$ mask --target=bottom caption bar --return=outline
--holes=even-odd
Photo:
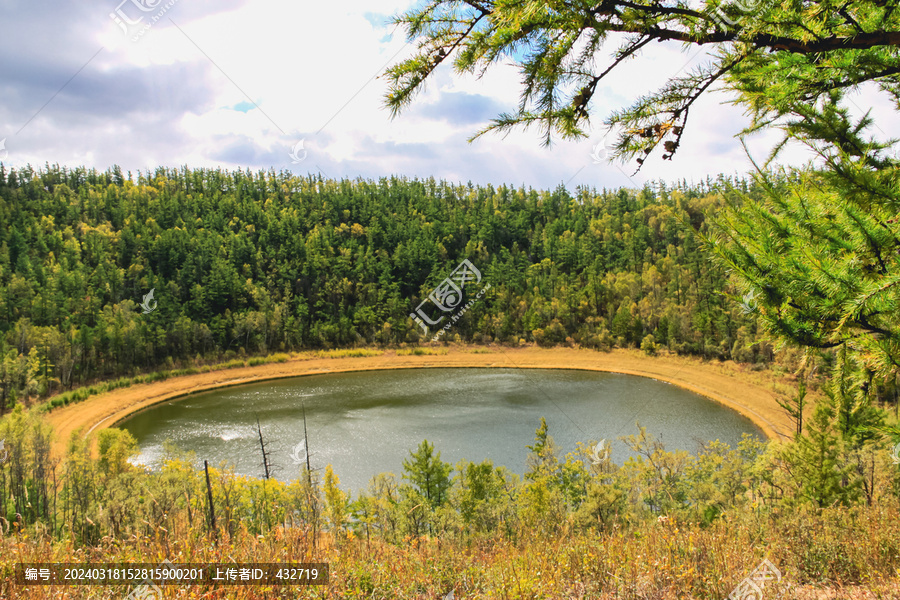
[[[237,563],[177,564],[166,561],[161,564],[137,563],[18,563],[15,569],[15,582],[20,585],[131,585],[136,584],[155,585],[328,585],[328,563]]]

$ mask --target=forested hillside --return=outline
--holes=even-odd
[[[596,348],[661,344],[676,352],[748,361],[769,360],[772,347],[757,340],[756,317],[729,298],[726,274],[711,262],[690,229],[706,230],[704,215],[721,203],[714,186],[623,190],[544,191],[386,178],[379,181],[336,181],[285,174],[180,169],[124,176],[118,168],[105,172],[46,167],[41,170],[0,171],[0,329],[2,408],[18,397],[48,394],[90,381],[157,368],[270,351],[429,341],[408,314],[466,257],[492,287],[442,339],[478,342],[573,344]],[[139,306],[152,289],[157,308],[148,313]]]

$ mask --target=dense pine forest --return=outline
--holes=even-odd
[[[409,180],[335,181],[287,174],[163,169],[139,175],[49,167],[0,172],[0,282],[4,456],[0,472],[0,596],[42,598],[43,588],[11,585],[16,562],[138,561],[170,559],[177,563],[281,559],[329,562],[333,570],[327,588],[304,588],[297,597],[434,598],[456,589],[463,597],[638,598],[724,597],[766,557],[785,572],[776,589],[804,599],[816,597],[811,585],[848,586],[847,599],[864,590],[896,591],[899,473],[888,427],[895,422],[883,401],[897,397],[891,379],[852,388],[846,349],[782,347],[778,354],[763,329],[781,310],[756,305],[767,298],[741,293],[716,251],[723,216],[797,182],[789,177],[615,190],[544,191]],[[453,343],[580,346],[597,352],[620,347],[722,360],[787,366],[799,385],[795,396],[776,399],[797,428],[790,440],[703,443],[694,455],[668,449],[644,429],[621,438],[634,455],[619,466],[590,442],[563,456],[544,420],[539,423],[523,477],[490,462],[447,464],[425,439],[393,473],[378,474],[355,496],[342,491],[338,472],[299,467],[286,482],[241,476],[227,462],[197,470],[197,456],[169,443],[157,470],[131,464],[138,444],[125,430],[74,431],[61,441],[41,410],[133,383],[184,373],[288,359],[286,352],[324,349],[326,355],[378,354],[369,348],[440,352],[415,346]],[[466,258],[491,288],[436,343],[409,315]],[[262,599],[273,589],[243,586],[226,597]],[[119,597],[128,590],[92,587],[73,597]],[[816,403],[805,399],[807,381],[816,388]]]
[[[634,190],[578,189],[573,197],[563,186],[553,191],[387,178],[376,181],[333,181],[314,176],[302,178],[285,173],[166,168],[137,175],[46,166],[42,169],[0,169],[0,410],[26,398],[52,394],[97,380],[272,351],[430,342],[408,314],[466,257],[480,270],[491,291],[459,320],[443,341],[561,344],[594,348],[637,347],[749,362],[771,361],[773,348],[758,335],[755,314],[735,301],[724,270],[710,261],[695,232],[706,233],[708,214],[723,204],[718,184],[660,186]],[[139,305],[152,289],[156,309],[146,314]],[[732,185],[754,195],[753,185],[739,180]]]

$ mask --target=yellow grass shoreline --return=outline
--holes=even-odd
[[[45,416],[56,432],[56,445],[59,450],[73,431],[81,429],[88,432],[115,426],[137,413],[158,404],[205,391],[231,386],[299,376],[375,370],[421,368],[522,368],[567,369],[619,373],[657,379],[696,393],[735,410],[753,422],[770,439],[787,438],[792,426],[775,399],[790,392],[790,382],[767,371],[753,371],[747,366],[729,362],[721,363],[670,355],[649,357],[635,350],[617,350],[607,353],[571,348],[506,348],[488,347],[450,347],[446,354],[398,356],[395,352],[387,351],[377,356],[330,358],[309,353],[297,355],[286,362],[267,364],[179,376],[151,383],[133,385],[92,396],[81,402],[54,409]]]

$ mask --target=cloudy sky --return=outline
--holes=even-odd
[[[405,0],[346,0],[336,3],[301,0],[49,0],[42,2],[0,0],[0,140],[6,139],[2,163],[11,166],[56,164],[106,169],[115,164],[132,171],[176,166],[290,170],[298,174],[318,171],[331,178],[375,178],[392,174],[553,189],[556,185],[610,187],[641,185],[648,180],[699,181],[709,176],[747,172],[752,167],[735,135],[748,122],[740,109],[728,104],[724,92],[709,94],[692,109],[693,120],[674,162],[651,158],[638,175],[632,177],[633,167],[596,163],[591,157],[592,147],[603,140],[602,118],[658,86],[667,78],[702,62],[706,54],[674,45],[648,52],[608,81],[595,96],[591,106],[595,130],[590,139],[541,147],[538,131],[517,131],[506,136],[488,135],[468,144],[467,138],[500,112],[512,110],[518,99],[519,74],[511,65],[498,65],[483,80],[455,75],[449,66],[443,66],[413,106],[392,121],[382,102],[387,83],[378,77],[385,67],[412,53],[402,31],[389,24],[390,17],[413,5]],[[751,150],[760,160],[776,138],[772,135],[751,139]],[[861,91],[854,100],[862,111],[875,103],[871,95]],[[787,160],[798,163],[808,158],[798,147],[785,155]],[[874,104],[887,120],[895,117],[890,108]]]

